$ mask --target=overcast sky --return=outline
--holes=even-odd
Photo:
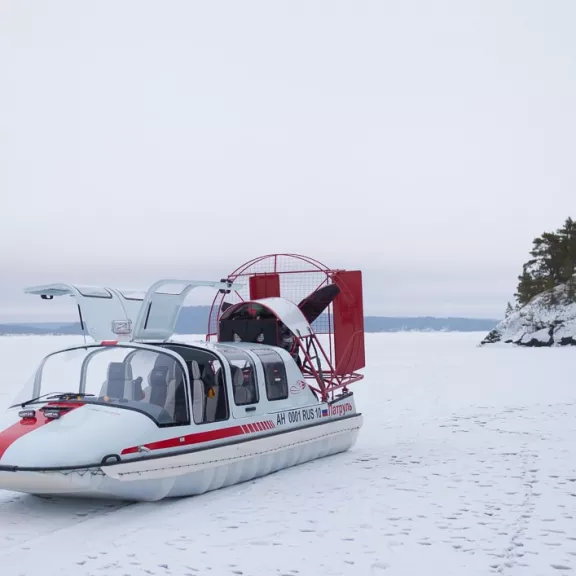
[[[218,278],[257,255],[280,251],[305,253],[334,266],[365,270],[365,312],[392,315],[456,315],[501,317],[534,236],[561,225],[566,215],[576,216],[576,9],[575,1],[337,1],[119,1],[0,0],[0,322],[54,314],[55,307],[21,294],[23,285],[58,281],[139,286],[163,276]]]

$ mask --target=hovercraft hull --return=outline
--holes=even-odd
[[[93,466],[52,469],[20,468],[16,466],[0,466],[0,489],[45,496],[81,497],[138,501],[155,501],[167,498],[192,496],[244,482],[276,472],[283,469],[349,450],[356,442],[362,423],[362,414],[354,414],[341,418],[332,419],[325,423],[282,431],[250,439],[174,453],[140,457],[125,462]]]

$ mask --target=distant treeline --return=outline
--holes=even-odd
[[[365,331],[372,333],[380,332],[417,331],[458,331],[463,332],[490,331],[497,325],[498,321],[493,319],[484,319],[449,317],[445,318],[431,317],[391,317],[365,316]],[[33,334],[37,335],[52,334],[72,335],[81,334],[80,323],[39,323],[0,324],[0,334]],[[183,307],[179,317],[176,328],[176,333],[185,334],[206,334],[210,306]]]

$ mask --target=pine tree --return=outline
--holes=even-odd
[[[567,286],[566,298],[568,302],[576,302],[576,280],[574,275],[575,273],[575,265],[573,260],[567,259],[565,266],[565,273],[567,278],[566,282]]]
[[[574,276],[572,276],[567,282],[567,287],[566,298],[569,303],[571,303],[576,302],[576,286]]]
[[[506,307],[505,314],[505,318],[508,318],[514,311],[514,309],[511,303],[509,302],[508,302]]]
[[[563,226],[555,232],[546,232],[532,241],[531,259],[524,264],[522,273],[518,278],[518,284],[515,296],[517,305],[521,306],[525,304],[538,294],[564,283],[568,283],[568,298],[572,301],[576,301],[576,279],[574,279],[574,273],[576,269],[576,222],[567,217]],[[550,305],[557,305],[557,297],[556,293],[551,293],[548,300]]]
[[[574,274],[574,272],[576,265],[576,223],[571,218],[567,218],[562,228],[558,229],[557,233],[563,246],[563,280],[566,281],[570,280]]]
[[[517,303],[521,306],[527,303],[535,296],[540,293],[545,289],[541,280],[541,279],[536,276],[535,272],[532,268],[532,262],[530,261],[524,265],[522,274],[518,278],[519,282],[515,296]]]

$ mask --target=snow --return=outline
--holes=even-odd
[[[513,312],[496,326],[487,336],[481,344],[493,344],[498,342],[528,346],[576,345],[576,302],[569,300],[567,285],[560,285],[552,290],[544,292],[536,296],[524,306]],[[551,297],[555,299],[552,304]]]
[[[5,576],[92,576],[307,575],[462,576],[492,574],[542,576],[570,574],[576,566],[576,405],[573,377],[573,355],[570,348],[534,348],[478,347],[479,333],[390,333],[368,335],[366,380],[356,384],[357,404],[366,417],[357,446],[348,453],[313,462],[247,483],[189,499],[130,505],[39,498],[0,491],[0,565]],[[6,405],[18,380],[28,377],[43,354],[82,340],[75,337],[0,337],[0,361],[5,374],[0,385],[0,405]]]

